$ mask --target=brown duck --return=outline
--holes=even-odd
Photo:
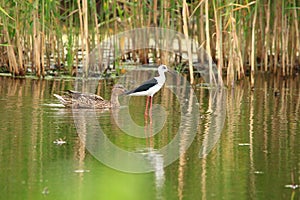
[[[77,91],[68,90],[65,95],[61,96],[56,94],[53,95],[66,107],[79,108],[88,108],[103,109],[107,109],[120,106],[118,98],[118,96],[122,94],[126,91],[124,87],[122,85],[116,84],[118,85],[115,85],[112,91],[112,95],[110,101],[104,99],[100,96],[93,94],[86,93],[82,93]]]

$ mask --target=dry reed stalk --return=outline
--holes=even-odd
[[[124,10],[123,8],[124,12],[124,16],[126,21],[125,20],[124,26],[128,28],[130,30],[134,28],[132,28],[131,17],[131,13],[129,9],[131,8],[126,4],[124,4]]]
[[[84,30],[83,17],[83,13],[82,9],[81,0],[79,0],[77,1],[78,7],[78,11],[80,26],[81,46],[81,52],[83,56],[85,46],[84,43]],[[83,69],[84,74],[86,74],[87,70],[86,71],[86,66],[82,66],[84,67]],[[78,41],[79,43],[79,40]]]
[[[213,3],[214,15],[215,19],[216,37],[216,54],[218,70],[220,74],[221,78],[222,77],[223,61],[223,49],[222,30],[222,17],[219,11],[217,10],[216,5],[217,2],[214,0]],[[223,83],[219,77],[219,84],[221,84]]]
[[[55,48],[56,56],[55,62],[56,62],[58,67],[60,67],[61,63],[61,50],[60,52],[61,48],[61,40],[59,31],[56,31],[56,35],[55,39],[54,43],[55,42],[54,44],[56,44],[56,50]]]
[[[161,1],[163,2],[164,12],[164,24],[168,29],[170,26],[170,12],[168,12],[168,10],[170,6],[170,2],[168,1]],[[186,5],[187,7],[187,4]],[[187,8],[188,10],[188,7]]]
[[[40,48],[40,57],[41,73],[44,78],[45,75],[45,69],[44,62],[44,58],[45,52],[44,54],[45,46],[44,48],[45,42],[45,9],[44,0],[42,0],[42,6],[41,27],[42,25],[41,29],[41,33],[38,33],[41,35]]]
[[[293,69],[295,65],[295,56],[294,58],[295,53],[293,52],[295,48],[296,50],[296,43],[291,43],[290,46],[290,51],[289,49],[290,55],[290,68],[289,72],[291,76],[293,73]],[[295,34],[294,27],[293,25],[291,28],[292,29],[291,32],[290,38],[295,38]]]
[[[256,1],[255,8],[252,24],[252,32],[251,49],[251,75],[250,79],[251,83],[251,87],[254,87],[254,81],[255,65],[255,30],[256,24],[257,12],[257,8],[258,4]]]
[[[290,44],[289,42],[290,36],[290,32],[291,28],[288,16],[286,16],[286,27],[285,42],[286,59],[286,75],[288,76],[292,75],[290,74],[291,70],[290,60],[289,51]]]
[[[98,51],[98,55],[99,57],[103,56],[101,54],[101,48],[98,48],[98,45],[99,47],[101,41],[100,40],[100,35],[99,31],[98,24],[97,9],[95,7],[94,15],[94,19],[95,27],[94,27],[96,34],[96,47]],[[101,73],[102,72],[102,68],[101,63],[98,63],[98,69]],[[96,7],[96,0],[93,1],[93,2]]]
[[[291,24],[293,24],[292,29],[293,27],[293,31],[291,31],[292,35],[290,39],[293,40],[294,37],[297,40],[294,42],[292,42],[291,50],[291,72],[289,73],[293,74],[294,72],[294,68],[296,64],[296,61],[298,65],[299,61],[300,46],[299,39],[300,41],[299,36],[300,38],[299,31],[299,25],[298,27],[299,20],[296,19],[298,19],[297,10],[295,7],[292,12],[293,19],[294,25],[291,21]],[[296,8],[296,3],[294,0],[294,5]]]
[[[3,25],[5,36],[6,36],[7,44],[7,52],[9,64],[9,72],[13,74],[14,75],[19,75],[18,65],[17,64],[17,60],[15,56],[15,51],[14,53],[13,45],[11,41],[10,36],[8,32],[8,30],[7,23],[4,23],[4,27]]]
[[[75,52],[77,52],[75,55],[75,64],[74,75],[76,75],[77,77],[78,73],[79,59],[78,51],[79,53],[78,49],[75,49]],[[78,43],[78,38],[77,40],[77,45]],[[79,46],[78,44],[77,46]]]
[[[278,33],[277,32],[278,17],[275,13],[274,23],[273,25],[273,29],[272,46],[272,55],[274,55],[273,60],[272,58],[273,62],[273,71],[275,75],[277,72],[278,57],[278,53],[277,46],[278,48],[277,37]]]
[[[233,61],[233,48],[231,44],[229,47],[229,54],[227,55],[228,57],[227,72],[227,85],[233,87],[234,85],[234,76]]]
[[[118,29],[117,18],[117,8],[116,1],[113,1],[112,5],[113,3],[113,12],[114,26],[114,34],[118,33]]]
[[[269,37],[270,21],[270,8],[271,0],[268,0],[266,12],[266,25],[264,33],[265,37],[264,48],[264,71],[267,72],[268,70],[268,66],[269,62],[268,64],[269,48],[269,41],[270,37]]]
[[[158,11],[157,10],[158,6],[157,8],[158,4],[157,0],[153,0],[153,24],[155,28],[157,25],[157,17]]]
[[[188,28],[188,24],[187,20],[188,16],[188,7],[186,1],[187,0],[183,0],[182,12],[183,24],[183,32],[185,36],[185,39],[188,44],[187,43],[188,57],[189,69],[190,79],[190,83],[193,84],[194,82],[193,64],[192,59],[192,55],[190,42],[189,37]]]
[[[35,9],[33,13],[33,36],[32,34],[33,40],[32,38],[33,44],[33,64],[36,71],[36,73],[37,77],[41,77],[40,60],[40,36],[39,23],[38,4],[38,0],[36,0],[37,2],[34,4],[36,5],[34,9]]]
[[[85,65],[86,69],[86,73],[88,71],[89,61],[89,41],[88,37],[89,39],[88,24],[88,7],[87,0],[82,0],[83,2],[83,14],[84,30],[84,39],[85,49],[85,53],[86,57],[85,55],[86,67]]]
[[[150,5],[146,5],[148,10],[148,14],[146,22],[146,26],[149,27],[151,26],[152,16],[153,16],[153,12],[151,11],[152,9]]]
[[[261,48],[256,48],[256,61],[259,66],[260,66],[259,70],[262,71],[263,71],[263,65],[265,50],[264,45],[265,39],[264,28],[265,24],[264,23],[265,11],[263,2],[261,2],[261,4],[258,9],[257,18],[256,38],[256,46]]]
[[[23,47],[20,40],[19,28],[16,28],[16,45],[18,53],[18,60],[20,75],[25,75],[25,70],[23,66]],[[18,24],[17,22],[16,24]]]
[[[82,52],[83,56],[85,53],[85,62],[83,68],[84,77],[88,75],[89,59],[89,45],[88,36],[89,38],[88,31],[88,9],[87,0],[79,0],[77,1],[78,5],[78,9],[80,22],[80,26],[81,44]]]
[[[286,60],[287,54],[286,56],[287,52],[286,50],[287,44],[286,40],[287,30],[287,19],[286,14],[285,16],[282,12],[282,22],[281,39],[281,47],[282,45],[281,52],[282,52],[281,55],[281,66],[282,70],[281,72],[283,77],[285,77],[287,75],[286,70]]]
[[[45,55],[44,51],[45,49],[44,44],[45,46],[44,30],[41,34],[41,40],[40,49],[40,53],[41,57],[40,55],[41,62],[40,60],[41,70],[41,74],[44,78],[45,74],[45,67],[44,62],[45,64],[44,59],[44,53]]]
[[[231,26],[231,32],[233,41],[234,55],[235,55],[234,58],[236,58],[236,62],[232,63],[236,66],[237,76],[238,80],[239,80],[244,77],[243,60],[241,53],[241,49],[240,46],[239,41],[236,30],[236,24],[235,20],[232,16],[232,13],[231,15],[231,20],[230,20],[232,25]]]
[[[295,45],[296,45],[295,49],[295,53],[298,53],[298,56],[297,56],[299,59],[300,49],[300,39],[299,28],[298,24],[299,22],[297,13],[297,9],[295,8],[293,11],[294,16],[294,20],[295,34],[296,41]],[[296,0],[294,0],[294,5],[296,6]]]
[[[62,45],[61,52],[62,50],[61,55],[61,62],[64,66],[65,62],[65,58],[66,58],[65,52],[65,48],[63,40],[63,35],[61,35],[61,40],[60,38]],[[43,38],[43,35],[42,36]]]
[[[50,33],[49,36],[49,41],[51,52],[48,54],[54,56],[55,51],[56,53],[55,45],[56,41],[55,36],[53,33]],[[50,64],[50,60],[49,61],[49,66]],[[48,58],[50,59],[52,58]]]
[[[297,60],[296,62],[297,56],[297,52],[299,53],[298,49],[298,45],[297,42],[298,38],[297,37],[296,42],[291,42],[290,49],[290,57],[291,61],[290,72],[291,75],[294,74],[294,68],[296,64]],[[291,34],[290,39],[293,40],[293,38],[296,38],[298,33],[297,32],[297,26],[295,24],[299,25],[296,23],[293,24],[295,25],[291,25]],[[298,20],[293,20],[296,21]],[[294,15],[294,12],[293,13]]]
[[[177,32],[182,32],[183,23],[182,14],[183,13],[179,14],[177,13],[181,11],[182,11],[181,5],[179,4],[177,4],[176,9],[179,11],[175,13],[177,14],[176,15],[180,17],[177,17],[177,22],[175,26],[175,30],[179,31]]]
[[[205,31],[206,35],[205,33],[206,39],[206,50],[209,57],[211,56],[210,40],[209,25],[209,7],[208,0],[205,0],[205,14],[206,12],[205,21]],[[209,59],[209,72],[210,82],[214,81],[213,80],[212,62],[212,61],[213,60]]]
[[[205,40],[205,33],[204,26],[205,28],[204,23],[205,19],[204,18],[204,7],[203,3],[200,7],[200,16],[199,31],[199,43],[202,44]]]

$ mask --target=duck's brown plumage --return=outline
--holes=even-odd
[[[93,94],[86,93],[82,93],[77,91],[68,90],[65,95],[61,96],[56,94],[53,95],[66,107],[79,108],[91,108],[102,109],[106,109],[119,106],[118,95],[122,94],[126,91],[122,85],[115,85],[112,92],[112,96],[110,101],[104,99],[100,96]]]

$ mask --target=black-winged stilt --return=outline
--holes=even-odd
[[[150,98],[150,110],[152,107],[152,101],[154,94],[158,92],[164,84],[166,80],[165,73],[166,71],[167,73],[168,69],[166,65],[160,65],[158,68],[159,77],[155,77],[147,81],[142,83],[141,85],[136,88],[125,93],[126,95],[133,96],[147,96],[147,101],[146,106],[145,115],[147,115],[148,103]]]

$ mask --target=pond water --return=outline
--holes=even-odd
[[[137,138],[126,134],[126,125],[122,131],[113,118],[114,111],[94,111],[85,110],[81,116],[73,109],[62,107],[53,94],[61,94],[62,91],[75,88],[79,81],[58,79],[52,80],[16,79],[0,76],[0,185],[1,199],[126,199],[130,200],[141,199],[300,199],[299,189],[300,175],[300,77],[285,80],[258,75],[254,89],[250,87],[247,80],[236,85],[234,89],[226,89],[220,92],[197,85],[193,88],[193,93],[197,98],[192,100],[188,98],[186,91],[175,94],[169,91],[185,83],[167,84],[154,98],[154,104],[160,104],[153,107],[152,115],[144,117],[146,97],[133,97],[120,110],[130,113],[131,119],[125,117],[119,120],[125,124],[130,120],[135,123],[137,129],[144,129],[146,134],[156,133],[153,137]],[[131,166],[126,157],[117,155],[109,150],[101,147],[109,142],[128,151],[151,157],[152,168],[147,172],[133,173],[125,172],[118,169],[131,169],[139,166]],[[166,157],[171,156],[159,150],[168,145],[180,130],[181,132],[176,150],[187,149],[166,165]],[[110,99],[112,87],[117,80],[100,80],[97,84],[97,93],[106,99]],[[94,127],[89,127],[91,115],[94,115],[106,137],[102,139],[93,133]],[[117,161],[118,166],[113,167],[99,160],[99,155]],[[179,114],[184,111],[179,105],[183,103],[175,99],[183,93],[187,105],[181,105],[189,114],[183,115]],[[194,107],[188,104],[192,101],[198,101],[193,103]],[[119,101],[126,102],[123,96]],[[191,145],[188,138],[192,136]],[[85,116],[82,121],[79,117]]]

